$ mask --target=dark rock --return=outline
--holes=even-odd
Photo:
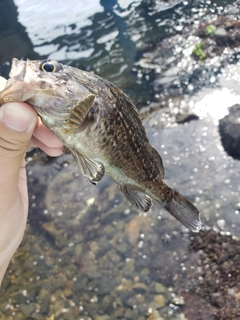
[[[88,279],[91,279],[101,278],[101,273],[96,270],[96,268],[92,267],[88,269],[86,274],[88,274],[86,275],[90,278]]]
[[[179,123],[184,123],[189,122],[193,120],[198,120],[199,118],[199,116],[193,113],[189,114],[177,114],[176,117],[176,122]]]
[[[132,259],[128,259],[125,264],[125,267],[124,265],[122,272],[123,270],[123,275],[126,276],[131,276],[133,274],[135,266],[134,268],[134,260]]]
[[[222,144],[227,153],[233,157],[233,158],[240,159],[240,104],[236,104],[229,109],[229,114],[219,121],[219,131],[221,136]]]
[[[36,305],[35,303],[32,303],[28,304],[20,304],[19,307],[22,312],[27,318],[31,316],[31,315],[36,309]]]
[[[66,279],[65,275],[64,275],[61,273],[60,273],[54,277],[53,283],[53,287],[56,289],[64,289],[66,284]]]
[[[107,211],[103,216],[102,214],[101,220],[101,224],[104,225],[111,223],[113,221],[117,221],[122,219],[123,213],[123,208],[120,206],[112,208],[111,209]]]
[[[240,271],[239,267],[240,261],[240,240],[229,234],[219,233],[212,230],[208,230],[204,231],[200,231],[198,235],[194,236],[189,248],[199,252],[199,258],[198,262],[200,271],[199,276],[201,280],[199,284],[195,284],[193,289],[188,292],[192,294],[195,294],[197,286],[198,301],[199,297],[206,300],[204,305],[207,305],[206,301],[216,310],[214,319],[222,320],[225,319],[240,319],[240,302],[239,298],[240,294]],[[201,319],[212,319],[209,317],[201,317]],[[187,304],[188,297],[187,295],[184,300]],[[196,316],[194,319],[198,319]]]
[[[98,303],[94,303],[90,302],[92,303],[86,303],[85,305],[85,309],[89,315],[90,317],[95,319],[96,314],[98,314],[99,309],[99,305]]]
[[[119,276],[120,277],[111,278],[107,276],[103,276],[102,279],[102,280],[98,289],[98,293],[99,295],[103,295],[108,294],[113,291],[115,287],[119,285],[121,282],[121,277]]]
[[[2,291],[4,291],[8,289],[11,284],[11,282],[10,278],[6,275],[5,276],[3,279],[1,287]]]
[[[111,295],[106,295],[102,300],[101,305],[101,309],[103,312],[104,313],[108,312],[108,313],[112,312],[110,313],[114,312],[114,303],[116,299],[115,296],[110,294]]]
[[[87,286],[88,280],[89,279],[85,277],[82,277],[78,278],[74,285],[74,292],[76,293],[86,288]]]
[[[124,314],[124,318],[127,319],[132,319],[130,320],[134,319],[138,319],[139,318],[138,311],[135,309],[128,309],[130,308],[126,309],[125,313]]]
[[[129,248],[129,246],[125,239],[121,240],[123,239],[118,239],[120,240],[116,242],[115,246],[114,246],[118,253],[123,254],[127,252]]]
[[[121,300],[124,305],[128,305],[128,302],[134,294],[134,292],[132,291],[124,293],[121,295]]]
[[[48,314],[49,309],[50,305],[50,294],[46,294],[41,300],[41,308],[40,306],[41,313],[45,315]]]
[[[135,285],[134,283],[133,289],[136,293],[141,294],[143,294],[147,292],[148,291],[148,287],[143,283],[136,283]]]

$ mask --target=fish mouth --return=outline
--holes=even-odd
[[[33,66],[31,66],[31,61],[29,60],[26,61],[13,58],[12,62],[12,66],[9,75],[10,78],[7,81],[6,86],[4,90],[0,92],[0,106],[5,103],[10,102],[17,102],[15,101],[21,102],[25,101],[32,97],[29,88],[30,85],[29,82],[34,71]]]
[[[28,59],[26,60],[28,61],[20,60],[16,59],[18,58],[13,58],[12,61],[12,66],[9,75],[9,79],[8,79],[6,87],[7,87],[13,84],[14,82],[19,81],[23,81],[26,83],[27,83],[31,80],[33,75],[36,71],[36,63]]]
[[[22,60],[18,60],[17,58],[13,58],[12,62],[12,66],[10,71],[9,76],[10,77],[7,83],[6,87],[10,86],[10,85],[16,81],[21,81],[24,79],[26,72],[26,61]]]

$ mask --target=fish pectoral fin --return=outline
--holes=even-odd
[[[143,193],[144,192],[138,190],[132,186],[128,185],[118,184],[118,186],[120,190],[128,199],[133,206],[134,206],[138,209],[144,212],[148,212],[150,210],[152,203],[151,198],[147,195]]]
[[[64,128],[61,130],[65,133],[73,133],[81,131],[86,127],[86,119],[89,112],[89,111],[93,105],[95,97],[95,95],[93,94],[89,94],[85,99],[81,100],[78,101],[76,105],[75,105],[71,108],[69,108],[69,112],[66,116],[67,119],[64,120]]]
[[[80,169],[81,173],[89,179],[92,184],[95,184],[101,180],[105,173],[105,169],[103,165],[100,163],[94,161],[81,155],[81,154],[74,149],[70,149],[70,150]]]
[[[201,228],[201,223],[200,216],[199,212],[195,206],[178,192],[172,189],[172,196],[170,200],[165,206],[166,209],[178,220],[186,227],[194,232],[198,232]]]

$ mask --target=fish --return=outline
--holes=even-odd
[[[167,186],[163,180],[165,174],[162,159],[158,152],[150,144],[136,107],[128,96],[112,83],[94,74],[61,63],[51,59],[41,61],[37,60],[20,60],[13,58],[12,65],[6,87],[0,94],[0,106],[8,102],[27,102],[36,110],[44,125],[48,128],[63,142],[65,150],[69,151],[76,161],[82,174],[87,177],[92,184],[97,184],[106,173],[114,180],[120,190],[134,207],[143,212],[148,212],[152,205],[152,199],[156,200],[161,205],[174,217],[193,232],[198,232],[201,228],[201,223],[199,211],[193,204],[177,191]]]

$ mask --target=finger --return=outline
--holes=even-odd
[[[45,145],[49,147],[58,148],[63,148],[63,144],[47,127],[43,125],[40,119],[39,119],[35,128],[33,135],[36,139],[37,140],[41,142]],[[39,147],[41,148],[40,145]]]
[[[0,189],[0,212],[5,212],[14,201],[16,196],[19,176],[19,171],[29,143],[37,121],[37,113],[28,104],[22,103],[8,103],[0,107],[0,166],[1,170]]]
[[[61,143],[61,147],[50,147],[40,141],[34,137],[32,137],[31,141],[28,147],[30,148],[35,147],[37,147],[44,151],[47,155],[54,157],[59,156],[63,154],[63,146]]]
[[[0,78],[0,91],[4,89],[6,85],[7,80],[5,78],[1,77]]]

